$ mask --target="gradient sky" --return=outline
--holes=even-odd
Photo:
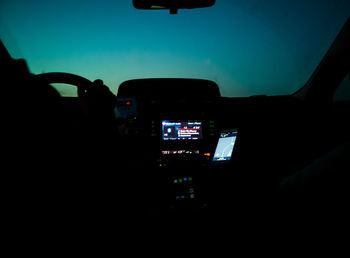
[[[126,80],[140,78],[170,77],[175,78],[197,78],[213,80],[219,84],[223,96],[231,97],[264,94],[273,95],[293,93],[303,85],[316,67],[350,14],[350,0],[265,0],[217,0],[215,7],[195,10],[180,10],[178,15],[171,15],[166,11],[142,11],[134,9],[131,0],[102,0],[98,1],[84,0],[80,1],[68,0],[0,0],[0,36],[13,57],[26,59],[32,72],[36,74],[44,72],[68,72],[83,76],[91,80],[102,79],[116,94],[119,84]],[[62,95],[69,95],[75,91],[74,87],[62,87]]]

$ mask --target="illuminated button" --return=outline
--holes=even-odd
[[[186,177],[182,179],[184,180],[183,181],[185,182],[189,179]]]
[[[192,181],[193,180],[191,176],[190,178],[189,176],[188,181]]]
[[[178,182],[178,180],[176,178],[174,181],[174,184],[177,184]]]
[[[182,183],[183,181],[183,179],[181,177],[178,181],[180,182],[178,183]]]

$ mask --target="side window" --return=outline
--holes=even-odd
[[[347,76],[345,76],[345,77],[341,83],[338,87],[334,94],[333,99],[333,101],[350,101],[350,75],[349,72]]]

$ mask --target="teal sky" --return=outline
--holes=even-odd
[[[263,94],[273,95],[293,93],[303,85],[312,73],[350,14],[350,1],[334,0],[287,0],[283,1],[233,0],[217,0],[215,7],[195,10],[180,10],[178,15],[171,15],[166,11],[142,11],[134,9],[131,0],[84,1],[14,0],[0,0],[0,36],[13,57],[26,59],[32,72],[36,74],[44,72],[68,72],[83,76],[91,80],[102,79],[115,93],[121,82],[131,79],[164,77],[181,78],[197,78],[213,80],[219,84],[222,95],[230,97]],[[62,94],[69,95],[75,91],[74,87],[62,87]]]

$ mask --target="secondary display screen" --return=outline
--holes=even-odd
[[[214,163],[215,162],[220,161],[227,161],[231,160],[232,154],[235,144],[238,133],[238,129],[232,129],[234,130],[229,130],[221,132],[213,158]]]
[[[198,121],[162,121],[162,139],[165,140],[198,140],[203,138],[202,127],[202,122]]]

